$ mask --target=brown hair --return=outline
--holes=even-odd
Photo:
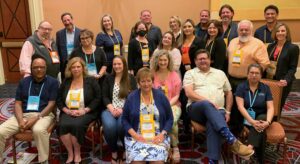
[[[263,67],[260,65],[256,63],[251,64],[249,65],[247,70],[247,74],[249,74],[250,70],[250,69],[254,67],[254,68],[258,68],[260,72],[260,75],[264,74],[263,73]]]
[[[130,80],[129,76],[128,71],[126,60],[123,56],[117,55],[113,58],[113,60],[112,64],[116,58],[117,60],[117,58],[121,60],[123,64],[123,69],[122,76],[120,82],[120,86],[119,95],[118,95],[120,99],[126,98],[132,89],[130,84]],[[116,75],[116,73],[114,69],[112,69],[112,75]]]
[[[222,11],[225,7],[226,8],[230,10],[233,14],[234,16],[234,10],[229,4],[225,4],[223,5],[222,5],[219,11],[219,15],[221,18]]]
[[[207,27],[211,25],[209,24],[214,24],[214,26],[218,29],[218,33],[216,37],[220,37],[223,33],[223,29],[222,24],[220,21],[216,20],[211,20],[208,22],[208,26]]]
[[[148,77],[149,77],[153,80],[152,81],[154,80],[154,76],[152,72],[149,68],[145,67],[144,67],[140,69],[139,69],[136,75],[137,82],[139,83],[141,80],[142,79]]]
[[[161,40],[158,46],[158,49],[163,49],[163,45],[162,42],[163,38],[166,34],[170,34],[172,37],[171,42],[172,40],[171,46],[171,50],[175,48],[176,47],[176,43],[174,34],[170,31],[166,31],[168,32],[165,32],[162,36]]]
[[[277,34],[278,29],[282,26],[284,26],[286,29],[286,40],[290,42],[292,41],[291,36],[290,30],[288,26],[284,23],[277,23],[277,25],[275,27],[272,31],[271,35],[274,40],[277,41],[276,32]]]
[[[189,19],[187,19],[182,25],[182,29],[186,23],[190,23],[193,27],[193,28],[195,28],[195,24],[193,20]],[[186,38],[186,34],[185,36],[184,32],[182,32],[183,36],[183,43]],[[195,29],[194,29],[193,34],[195,35]]]
[[[94,39],[94,35],[93,32],[87,29],[84,29],[80,31],[80,36],[84,35],[88,35],[86,36],[91,37],[92,41]]]
[[[68,78],[73,78],[73,76],[71,72],[71,68],[74,63],[79,62],[81,65],[83,69],[83,77],[84,77],[88,76],[88,72],[86,66],[85,61],[83,61],[83,59],[79,57],[74,57],[70,59],[67,64],[65,71],[65,77]]]
[[[135,31],[133,31],[136,36],[137,34],[137,29],[140,24],[143,24],[144,25],[146,29],[146,33],[148,33],[148,28],[146,24],[141,21],[138,21],[135,25],[133,29]]]

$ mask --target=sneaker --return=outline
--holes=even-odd
[[[254,154],[254,150],[251,148],[243,144],[238,140],[236,140],[230,147],[231,151],[235,154],[239,155],[242,158],[246,160],[249,160],[252,155]]]

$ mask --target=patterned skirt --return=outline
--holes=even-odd
[[[125,137],[125,141],[126,159],[126,163],[130,163],[133,161],[165,161],[166,163],[168,156],[168,151],[170,148],[170,137],[165,138],[165,140],[161,143],[157,145],[156,144],[146,143],[139,142],[135,140],[131,137]]]

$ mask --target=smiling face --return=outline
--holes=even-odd
[[[167,33],[163,36],[162,41],[163,46],[167,46],[168,47],[172,45],[172,35],[169,33]]]
[[[213,38],[217,36],[219,31],[218,30],[218,29],[215,25],[214,23],[210,23],[208,27],[208,35],[209,33],[210,37],[214,37]]]
[[[152,17],[150,12],[146,10],[142,12],[140,18],[140,20],[146,24],[150,24],[151,22]]]
[[[91,36],[88,35],[84,33],[80,35],[80,40],[83,47],[87,47],[91,45],[93,40],[92,40]]]
[[[209,58],[207,54],[205,53],[201,53],[199,54],[198,54],[195,60],[195,63],[196,65],[201,71],[206,72],[210,69],[210,63],[211,63]]]
[[[248,73],[247,78],[248,79],[250,83],[258,83],[260,81],[261,77],[261,73],[259,68],[255,67],[251,67]]]
[[[250,38],[252,33],[251,29],[251,25],[249,23],[245,22],[241,23],[240,24],[238,30],[239,40],[244,43],[249,41]]]
[[[50,39],[51,34],[52,30],[52,25],[48,22],[44,21],[46,22],[41,23],[38,28],[38,32],[37,30],[38,35],[44,39]]]
[[[176,31],[180,28],[179,24],[176,19],[172,18],[170,18],[169,25],[169,26],[172,31]]]
[[[233,13],[229,8],[224,7],[221,12],[221,16],[222,22],[230,22],[232,19],[234,14]]]
[[[45,60],[41,59],[42,58],[38,58],[34,60],[33,61],[31,67],[31,71],[32,71],[31,73],[34,78],[38,80],[40,80],[44,78],[46,74],[46,64]]]
[[[168,55],[161,55],[158,59],[158,65],[159,69],[167,69],[169,64],[169,60],[167,56]]]
[[[78,77],[83,75],[83,67],[80,62],[75,62],[75,64],[74,62],[70,68],[71,73],[73,77]]]
[[[62,19],[62,23],[63,23],[66,29],[70,31],[73,30],[74,27],[73,20],[70,15],[65,15]]]
[[[148,92],[148,93],[150,92],[152,88],[153,82],[151,78],[152,77],[146,76],[145,76],[141,78],[139,82],[139,85],[142,91],[144,92]]]
[[[209,12],[207,11],[201,11],[200,16],[200,23],[204,24],[208,23],[209,19],[210,19]]]
[[[102,24],[105,30],[111,30],[112,28],[112,21],[110,17],[108,16],[104,16],[102,19]]]
[[[272,23],[277,21],[278,13],[277,15],[276,10],[272,9],[267,9],[265,13],[264,14],[265,19],[267,23]]]
[[[183,26],[183,32],[186,36],[193,35],[194,35],[194,27],[191,22],[186,22]]]
[[[285,26],[283,25],[279,27],[276,32],[276,40],[281,41],[286,41],[287,35],[287,30]]]
[[[112,63],[113,67],[113,71],[114,70],[116,74],[122,73],[124,68],[124,66],[122,60],[119,58],[114,58],[113,61],[113,65]]]

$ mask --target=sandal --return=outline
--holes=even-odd
[[[175,163],[179,163],[180,161],[180,152],[178,147],[174,148],[173,147],[173,151],[172,158]]]
[[[114,164],[118,164],[119,163],[118,158],[119,157],[113,158],[115,157],[111,157],[111,163]]]

